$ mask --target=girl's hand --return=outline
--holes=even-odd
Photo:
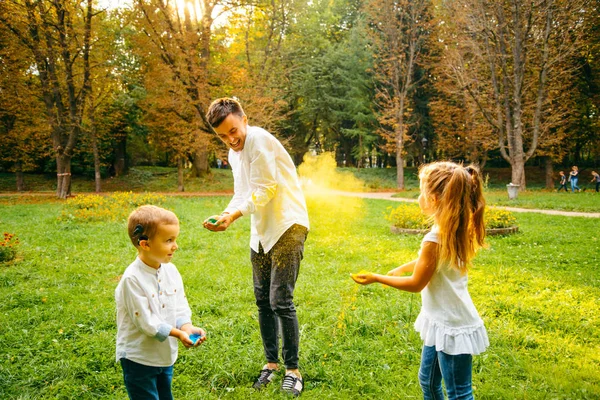
[[[351,274],[351,277],[356,283],[364,285],[373,284],[371,283],[377,282],[373,273],[368,272],[362,273],[363,272],[355,274]]]

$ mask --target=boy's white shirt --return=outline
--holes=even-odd
[[[234,195],[225,211],[229,213],[239,210],[244,216],[251,214],[251,232],[250,247],[257,253],[261,243],[265,254],[274,246],[285,231],[295,224],[299,224],[309,229],[309,222],[306,204],[294,164],[289,154],[277,139],[267,131],[258,127],[248,126],[243,150],[236,152],[230,149],[229,154],[229,161],[234,177]]]
[[[115,291],[115,296],[117,311],[117,330],[116,357],[117,363],[122,357],[138,363],[149,366],[166,367],[173,365],[177,358],[178,350],[178,339],[168,335],[173,327],[179,328],[186,323],[191,323],[191,312],[185,293],[181,276],[175,266],[171,263],[162,264],[158,270],[151,267],[142,262],[138,257],[124,272]]]

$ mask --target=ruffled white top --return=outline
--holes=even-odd
[[[484,352],[489,345],[489,341],[484,324],[477,311],[468,292],[468,275],[461,272],[447,265],[440,263],[427,286],[421,291],[422,307],[414,326],[426,346],[435,346],[437,351],[441,351],[449,355],[468,354],[476,355]],[[422,242],[430,242],[439,243],[438,233],[440,229],[435,225],[432,230],[426,234]]]

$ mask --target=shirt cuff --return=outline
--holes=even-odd
[[[176,327],[177,329],[181,329],[182,326],[189,323],[191,324],[191,319],[186,317],[181,317],[176,320]]]
[[[158,328],[155,337],[157,339],[161,342],[165,341],[169,336],[172,328],[172,326],[168,324],[160,324]]]

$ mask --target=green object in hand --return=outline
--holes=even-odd
[[[209,223],[214,225],[218,225],[218,220],[215,218],[209,218],[208,221]]]

